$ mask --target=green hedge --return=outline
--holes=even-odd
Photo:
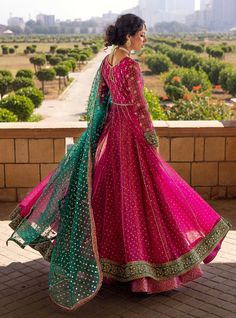
[[[33,102],[27,97],[25,96],[9,95],[1,100],[0,103],[0,108],[4,108],[10,111],[16,115],[19,121],[27,121],[30,117],[33,112],[34,108]]]

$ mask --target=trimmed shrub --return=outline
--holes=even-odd
[[[0,94],[1,98],[7,93],[12,90],[12,82],[13,80],[11,76],[5,76],[1,75],[1,72],[0,75]]]
[[[190,91],[195,90],[201,92],[204,91],[209,90],[207,89],[211,88],[211,84],[207,75],[204,71],[200,70],[198,71],[193,68],[189,68],[191,69],[183,69],[181,76],[182,76],[182,82],[185,87]],[[195,89],[198,87],[199,87],[199,89]]]
[[[42,103],[43,99],[43,95],[41,91],[38,89],[34,87],[26,87],[24,88],[20,88],[22,89],[15,91],[16,95],[23,96],[25,96],[29,98],[33,103],[35,108],[39,107]]]
[[[167,116],[165,115],[160,103],[158,96],[154,94],[152,90],[148,90],[145,86],[144,91],[145,98],[148,104],[148,108],[150,112],[151,116],[153,120],[167,120]]]
[[[45,81],[50,81],[54,80],[54,79],[56,75],[56,73],[54,69],[52,68],[48,69],[43,69],[39,71],[36,73],[36,77],[42,82],[42,90],[44,95],[45,91],[44,89],[45,87],[44,85]]]
[[[57,48],[56,51],[56,53],[65,55],[69,53],[69,49],[67,48]]]
[[[0,75],[9,77],[13,79],[13,77],[12,73],[8,70],[0,70]]]
[[[231,75],[234,69],[233,69],[232,65],[228,64],[220,71],[219,76],[219,81],[218,81],[222,88],[226,91],[228,91],[228,87],[227,83],[228,77],[229,79]]]
[[[231,73],[230,73],[228,78],[227,79],[227,84],[226,82],[227,87],[227,91],[235,97],[236,95],[236,71],[234,68]]]
[[[99,51],[99,49],[97,45],[93,44],[91,47],[92,50],[94,54],[97,54]]]
[[[156,53],[155,55],[151,55],[151,56],[147,58],[147,62],[146,63],[151,71],[156,74],[159,74],[168,71],[171,65],[171,60],[165,55],[161,53]]]
[[[0,108],[0,122],[17,122],[18,120],[17,116],[12,112],[7,109],[3,108]]]
[[[76,60],[72,59],[74,58],[69,58],[71,59],[67,59],[69,60],[67,61],[71,63],[72,71],[74,72],[76,70],[76,66],[77,66]]]
[[[212,47],[207,47],[206,51],[210,56],[221,59],[224,55],[224,52],[220,46],[216,46]]]
[[[28,69],[20,69],[22,70],[18,70],[16,74],[16,77],[21,77],[33,79],[33,74],[32,70]]]
[[[171,108],[166,110],[165,112],[168,117],[168,120],[227,120],[233,118],[233,114],[229,110],[227,106],[224,102],[220,101],[213,101],[206,97],[202,97],[195,95],[192,100],[180,100],[174,104]]]
[[[165,91],[170,100],[175,101],[173,100],[178,100],[183,98],[187,90],[186,89],[183,85],[179,84],[169,84],[164,87]]]
[[[60,57],[56,56],[52,56],[49,60],[49,64],[53,66],[58,65],[62,60]]]
[[[183,98],[185,94],[191,92],[195,92],[199,93],[207,90],[211,88],[211,85],[207,75],[204,71],[200,70],[199,71],[192,68],[189,69],[185,68],[178,68],[180,69],[175,69],[170,72],[166,78],[164,88],[166,92],[168,97],[172,100],[177,100]]]
[[[63,63],[62,65],[62,63],[54,67],[56,74],[59,78],[59,91],[61,88],[61,77],[63,77],[64,79],[64,85],[66,85],[65,78],[67,76],[68,76],[69,70],[70,70],[68,66]]]
[[[211,82],[211,83],[215,85],[219,83],[219,75],[222,69],[224,69],[226,64],[220,62],[216,59],[215,58],[211,58],[208,60],[203,61],[202,65],[202,69],[206,72]]]
[[[186,50],[191,50],[197,52],[195,53],[200,53],[204,52],[204,50],[203,46],[197,44],[187,43],[182,43],[181,45],[181,49],[182,48]]]
[[[2,54],[5,55],[7,55],[9,52],[9,48],[7,46],[3,45],[1,45],[2,50]]]
[[[12,85],[12,87],[14,91],[16,91],[24,87],[34,87],[34,83],[32,79],[31,78],[23,77],[17,77],[13,80]]]
[[[12,112],[17,116],[19,121],[27,121],[30,117],[33,112],[34,108],[34,106],[32,102],[28,97],[24,96],[10,95],[0,101],[0,108],[4,108],[7,109]]]
[[[9,48],[9,52],[10,54],[14,54],[15,53],[15,49],[13,48]]]
[[[82,62],[83,63],[87,61],[88,57],[87,55],[83,53],[79,53],[79,62]]]
[[[50,53],[54,54],[56,52],[57,46],[58,45],[51,45],[50,48]]]
[[[37,71],[36,67],[38,67],[40,70],[42,66],[46,64],[46,57],[43,55],[38,55],[30,57],[30,63],[34,65],[35,71],[35,72]]]

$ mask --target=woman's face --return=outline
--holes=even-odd
[[[147,41],[146,33],[147,31],[145,25],[143,25],[142,30],[138,31],[134,36],[129,36],[131,44],[130,49],[131,50],[140,51],[144,46],[144,45]]]

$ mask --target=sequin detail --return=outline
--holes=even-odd
[[[138,261],[130,262],[125,264],[121,264],[111,261],[107,259],[101,259],[103,274],[104,272],[104,276],[117,280],[125,282],[133,280],[144,277],[150,277],[156,280],[160,280],[164,279],[178,276],[190,271],[190,269],[201,262],[215,247],[219,240],[223,238],[226,234],[230,225],[228,221],[222,218],[217,224],[213,230],[194,248],[190,252],[183,255],[179,258],[175,260],[168,263],[160,264],[153,264],[146,262],[142,261]]]
[[[66,310],[73,311],[94,297],[100,289],[104,277],[115,273],[113,279],[119,280],[122,276],[130,281],[131,290],[154,292],[175,288],[183,283],[201,275],[200,260],[206,263],[212,260],[219,250],[223,239],[231,225],[225,221],[225,228],[215,231],[223,219],[184,181],[168,163],[164,161],[144,134],[154,129],[142,92],[143,85],[140,68],[137,62],[128,57],[112,69],[114,79],[110,80],[110,69],[108,63],[102,63],[94,80],[87,108],[88,127],[73,146],[68,151],[55,170],[25,198],[21,205],[25,211],[17,209],[22,218],[19,224],[9,240],[16,241],[23,249],[27,244],[38,250],[50,261],[49,284],[49,294],[54,303]],[[186,272],[178,277],[182,270]],[[123,104],[132,104],[127,107]]]

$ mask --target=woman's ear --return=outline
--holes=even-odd
[[[126,36],[126,41],[129,41],[131,36],[128,34]]]

